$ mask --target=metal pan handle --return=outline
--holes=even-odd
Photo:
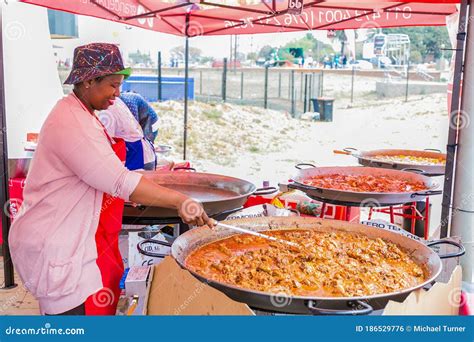
[[[401,171],[412,172],[418,174],[424,175],[425,173],[425,171],[420,169],[414,168],[405,168],[401,169]]]
[[[149,252],[144,250],[143,247],[144,244],[156,244],[168,247],[171,247],[171,243],[161,241],[153,239],[147,239],[142,241],[137,244],[137,248],[139,252],[140,253],[147,256],[153,257],[157,257],[162,258],[167,256],[170,254],[165,254]]]
[[[432,151],[440,153],[442,153],[442,151],[438,149],[429,148],[425,148],[427,149],[424,149],[424,151]]]
[[[211,218],[213,218],[219,221],[224,220],[230,215],[244,209],[244,207],[238,207],[240,208],[236,208],[228,210],[215,214],[208,216]]]
[[[138,204],[131,202],[126,202],[125,201],[124,206],[139,209],[137,210],[142,210],[142,211],[146,209],[146,206],[139,204]]]
[[[301,214],[299,210],[291,208],[285,208],[291,212],[295,213],[298,217],[302,215]]]
[[[312,168],[316,168],[317,166],[313,164],[309,163],[298,163],[300,164],[296,164],[295,167],[297,169],[301,170],[305,169],[300,166],[310,166]]]
[[[348,155],[353,155],[351,154],[353,153],[342,150],[333,150],[334,155],[335,154]]]
[[[342,150],[344,151],[351,154],[359,152],[359,150],[355,148],[351,147],[347,147]]]
[[[446,255],[437,255],[441,258],[439,259],[444,259],[458,257],[464,255],[466,251],[464,246],[463,245],[453,241],[447,240],[438,240],[425,244],[429,247],[437,245],[446,244],[448,244],[456,247],[460,250],[458,252],[445,254]]]
[[[309,190],[321,193],[324,191],[320,188],[313,187],[299,183],[288,183],[287,187],[290,189],[300,190],[305,191],[305,190]]]
[[[420,193],[415,193],[411,194],[410,198],[421,197],[436,195],[439,195],[443,193],[443,191],[441,190],[428,190],[428,191]]]
[[[278,188],[274,187],[262,187],[264,188],[260,188],[256,189],[253,195],[257,196],[266,195],[274,193],[278,191]]]
[[[316,305],[316,301],[311,300],[307,302],[307,306],[311,313],[317,315],[367,315],[373,312],[373,308],[367,303],[359,300],[353,301],[348,301],[347,304],[351,309],[349,310],[344,310],[326,309],[318,308]]]
[[[191,167],[176,167],[172,169],[174,170],[173,171],[181,170],[185,170],[189,171],[196,172],[196,169]]]

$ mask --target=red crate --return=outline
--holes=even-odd
[[[325,204],[325,212],[322,218],[349,221],[351,221],[356,218],[359,214],[359,208],[352,207],[348,213],[349,208],[347,207],[334,205],[330,204]],[[268,203],[272,203],[273,197],[271,196],[250,196],[244,205],[244,209],[245,208]],[[288,208],[296,209],[298,202],[289,200],[280,199],[283,205]],[[309,201],[320,204],[321,206],[324,205],[320,202],[309,200]],[[301,216],[313,216],[311,215],[307,215],[301,214]]]
[[[23,199],[23,191],[25,184],[25,178],[13,178],[9,180],[9,191],[10,199],[8,203],[8,211],[3,213],[4,214],[8,213],[13,222],[14,218],[18,213],[20,209]],[[0,244],[4,243],[3,242],[2,234],[0,234]],[[0,223],[0,229],[1,227],[1,221]]]

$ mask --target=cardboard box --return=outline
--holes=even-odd
[[[117,315],[146,315],[147,313],[148,300],[149,290],[153,276],[153,267],[147,266],[140,266],[138,267],[131,267],[127,274],[125,281],[125,294],[119,303],[117,310]]]
[[[128,272],[127,276],[125,280],[125,292],[127,296],[135,296],[133,295],[141,296],[145,296],[147,292],[147,286],[149,281],[151,281],[151,271],[152,267],[148,266],[136,266],[130,268]]]
[[[462,272],[461,266],[456,266],[452,274],[450,279],[447,283],[437,282],[428,291],[421,289],[413,292],[401,303],[390,301],[384,309],[383,315],[459,315],[459,311],[461,304],[461,294]]]
[[[153,277],[149,291],[149,295],[147,311],[147,315],[254,315],[253,311],[245,304],[234,301],[221,292],[198,280],[187,271],[182,269],[172,257],[166,257],[162,263],[154,266]]]

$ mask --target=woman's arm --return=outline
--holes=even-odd
[[[200,226],[207,224],[211,229],[214,225],[213,220],[208,217],[201,204],[184,194],[156,184],[151,180],[143,176],[130,197],[133,202],[145,205],[177,209],[179,215],[185,223]]]
[[[200,204],[183,194],[157,185],[136,172],[127,170],[112,149],[106,137],[102,127],[98,125],[96,119],[82,109],[68,108],[69,112],[66,120],[59,122],[46,137],[52,151],[77,177],[90,186],[98,190],[126,200],[130,199],[135,202],[146,205],[160,206],[177,209],[179,215],[185,223],[195,225],[212,224]]]

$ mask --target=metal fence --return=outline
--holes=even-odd
[[[292,70],[282,70],[263,68],[249,70],[245,69],[224,71],[220,70],[193,70],[190,74],[195,80],[195,89],[196,99],[202,101],[223,101],[234,103],[288,111],[293,114],[309,110],[310,99],[322,95],[322,73],[318,71],[303,73]]]
[[[390,97],[397,96],[408,100],[409,95],[436,92],[446,92],[444,83],[440,83],[441,73],[426,73],[412,68],[408,74],[406,69],[358,70],[350,67],[345,69],[275,68],[224,68],[190,68],[189,77],[193,78],[195,100],[203,102],[227,102],[237,104],[257,106],[271,109],[287,111],[294,116],[298,116],[305,112],[313,111],[311,100],[320,97],[327,97],[336,99],[335,105],[339,107],[354,106],[362,106],[368,100],[376,101],[381,97]],[[184,76],[184,70],[180,68],[162,68],[162,76]],[[134,69],[134,74],[157,74],[157,69]],[[60,69],[60,74],[62,79],[67,75],[68,71]]]
[[[217,68],[191,69],[189,75],[194,78],[195,90],[195,100],[209,102],[221,101],[287,111],[296,117],[302,113],[313,110],[310,100],[319,97],[326,97],[335,98],[338,106],[354,106],[363,105],[366,100],[376,100],[381,97],[401,97],[407,100],[410,95],[438,92],[445,92],[446,83],[440,83],[441,73],[437,72],[430,73],[428,78],[426,73],[422,73],[411,67],[409,74],[406,69],[358,70],[350,67],[343,69],[322,69],[296,68],[292,69],[284,68],[227,68]],[[179,75],[184,76],[184,70],[175,68],[166,68],[164,74]]]

